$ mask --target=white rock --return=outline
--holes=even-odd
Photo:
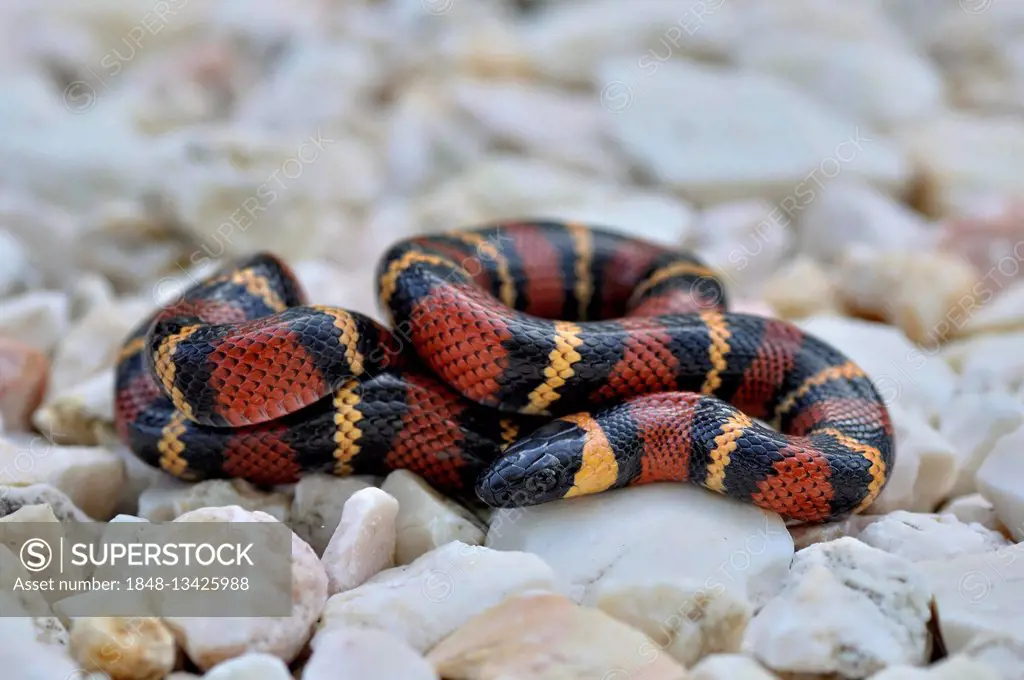
[[[779,317],[785,319],[794,319],[805,318],[813,315],[834,313],[838,311],[838,301],[835,290],[836,286],[825,270],[817,261],[805,256],[801,256],[785,264],[764,283],[761,293],[764,299],[776,312]]]
[[[115,292],[111,283],[103,276],[94,272],[84,272],[72,291],[70,315],[73,322],[78,322],[96,309],[108,306],[114,302]]]
[[[793,556],[793,540],[778,515],[703,491],[689,484],[657,483],[609,492],[596,497],[574,499],[528,508],[498,510],[491,519],[486,545],[503,550],[521,550],[540,555],[553,566],[559,578],[559,589],[585,605],[596,606],[647,635],[655,645],[685,665],[692,665],[704,654],[719,651],[735,651],[752,611],[778,591]],[[685,533],[673,529],[681,523],[691,527]]]
[[[959,652],[978,634],[1002,634],[1021,630],[1024,623],[1024,546],[1019,544],[988,553],[965,555],[956,558],[922,562],[916,564],[927,579],[934,594],[939,626],[947,651],[951,654]]]
[[[646,78],[635,73],[634,60],[611,60],[600,69],[596,87],[603,91],[603,105],[616,109],[609,123],[609,132],[635,164],[648,170],[658,182],[667,184],[701,205],[751,197],[789,200],[779,205],[784,213],[790,202],[795,209],[817,189],[842,172],[893,192],[907,180],[908,166],[903,156],[869,126],[834,117],[831,112],[789,84],[764,75],[678,61],[661,63],[659,78]],[[687,98],[678,98],[680,90],[690,93]],[[607,96],[610,87],[617,88],[613,96]]]
[[[885,514],[897,510],[908,510],[916,512],[932,512],[948,494],[956,479],[957,467],[957,454],[953,446],[947,441],[919,414],[903,408],[903,401],[890,403],[888,407],[893,421],[896,452],[896,459],[887,485],[865,512],[874,515]]]
[[[396,543],[396,518],[400,511],[398,501],[383,490],[372,487],[357,492],[346,502],[340,522],[321,559],[328,578],[328,596],[359,586],[378,573],[393,566]]]
[[[194,510],[211,507],[237,506],[249,511],[261,511],[280,521],[286,521],[289,515],[290,499],[286,494],[264,491],[241,479],[208,480],[183,487],[181,495],[173,500],[172,505],[173,518]]]
[[[965,210],[978,200],[994,194],[1019,195],[1024,187],[1024,172],[1017,160],[1024,151],[1024,125],[1017,116],[984,117],[960,114],[935,118],[906,128],[903,143],[907,152],[916,158],[921,170],[920,203],[928,214],[936,216],[952,215]]]
[[[960,387],[963,392],[995,392],[1014,394],[1024,391],[1024,357],[1019,350],[1024,340],[1024,332],[983,335],[952,343],[943,348],[940,356],[955,370],[961,375]]]
[[[498,510],[492,517],[486,545],[501,550],[520,550],[539,555],[550,564],[562,583],[561,589],[588,605],[628,589],[679,585],[679,593],[684,595],[695,582],[704,589],[704,597],[729,592],[758,606],[776,593],[785,578],[793,552],[792,540],[779,516],[685,483],[656,483],[525,508]],[[660,610],[651,612],[653,626],[661,623]],[[693,517],[706,518],[701,524],[688,522]],[[687,523],[688,531],[677,531],[680,522]],[[675,604],[686,612],[686,599]]]
[[[311,474],[302,476],[295,486],[289,523],[295,533],[308,543],[321,556],[337,527],[345,504],[352,495],[361,490],[372,486],[373,479],[368,477],[340,477],[324,474]]]
[[[797,552],[811,545],[832,541],[846,536],[857,538],[867,526],[884,518],[887,515],[873,515],[857,514],[849,516],[842,520],[825,523],[796,525],[789,527]]]
[[[985,634],[979,635],[963,648],[962,654],[967,657],[979,660],[1000,673],[1001,680],[1024,680],[1024,641],[1019,637],[1014,637],[1012,632],[1005,634]]]
[[[5,517],[23,508],[38,505],[46,505],[60,521],[91,521],[91,518],[79,509],[66,494],[48,484],[31,484],[27,486],[6,486],[0,487],[0,517]]]
[[[450,84],[453,103],[460,113],[482,129],[484,138],[492,145],[510,146],[522,150],[528,156],[545,158],[603,176],[614,176],[621,172],[620,162],[602,135],[605,121],[600,107],[595,106],[592,97],[515,81],[506,81],[457,79]]]
[[[177,515],[175,511],[176,504],[190,493],[193,485],[179,480],[166,474],[161,474],[153,480],[152,484],[143,490],[138,499],[138,515],[152,522],[162,522],[174,520]]]
[[[790,218],[766,200],[751,200],[726,203],[707,209],[700,214],[695,227],[699,240],[698,255],[724,278],[727,288],[741,295],[748,294],[776,271],[789,251],[793,241],[792,231],[789,227]]]
[[[32,275],[31,268],[24,245],[12,234],[8,230],[0,229],[0,260],[3,264],[3,269],[0,275],[0,296],[8,296],[15,292],[19,292],[25,286]]]
[[[739,67],[746,69],[755,69],[776,75],[787,80],[810,94],[833,110],[840,111],[859,122],[884,130],[934,116],[943,110],[943,81],[932,63],[899,44],[889,44],[873,41],[844,41],[811,32],[807,34],[788,35],[783,39],[773,35],[761,40],[751,39],[739,51]]]
[[[800,214],[797,223],[800,249],[816,258],[827,261],[837,260],[852,244],[865,244],[880,252],[903,251],[921,247],[929,243],[928,225],[924,218],[889,196],[862,182],[837,180],[828,185]]]
[[[51,444],[41,437],[35,437],[19,447],[0,438],[0,488],[7,486],[29,486],[35,484],[49,484],[65,494],[74,505],[93,518],[102,520],[111,516],[119,487],[123,479],[123,464],[117,456],[104,448],[96,447],[64,447]]]
[[[722,59],[727,56],[736,21],[746,8],[737,8],[728,3],[712,2],[670,8],[658,0],[642,0],[628,7],[610,0],[601,0],[580,5],[569,3],[552,3],[532,21],[523,26],[524,52],[533,69],[547,79],[570,85],[588,85],[599,63],[611,56],[632,57],[636,79],[657,76],[664,62],[674,57],[689,55]],[[613,106],[618,100],[609,89],[604,95]]]
[[[944,660],[927,668],[921,668],[900,665],[891,667],[871,676],[869,680],[960,680],[965,677],[974,680],[1007,680],[1000,675],[988,664],[958,655]]]
[[[931,349],[914,346],[899,329],[883,324],[834,316],[816,316],[798,323],[803,330],[834,346],[863,368],[889,405],[897,401],[905,408],[921,412],[930,420],[943,412],[953,395],[956,385],[956,375],[945,362],[935,356]]]
[[[1011,544],[1001,534],[977,524],[964,524],[951,515],[934,515],[895,511],[872,523],[861,531],[857,537],[863,543],[915,562],[955,557],[959,555],[994,551]]]
[[[685,248],[692,245],[695,213],[687,203],[674,196],[660,193],[635,191],[627,194],[588,200],[577,205],[551,206],[544,209],[544,213],[560,220],[600,225],[605,229],[629,235],[638,235],[646,240],[677,249]]]
[[[177,650],[174,639],[167,627],[158,618],[144,617],[97,617],[76,619],[71,624],[69,651],[75,659],[85,670],[105,673],[114,679],[159,680],[171,672],[175,665]]]
[[[315,636],[312,644],[313,654],[301,673],[303,680],[360,680],[371,677],[377,680],[437,680],[437,674],[429,663],[418,653],[397,637],[379,630],[337,627],[323,632]]]
[[[45,353],[49,353],[65,335],[69,323],[70,305],[67,296],[63,293],[51,291],[35,291],[4,299],[2,319],[0,317],[0,336],[20,341]]]
[[[18,680],[43,680],[88,678],[84,672],[56,646],[39,642],[36,638],[36,630],[31,619],[23,617],[0,617],[0,666],[6,669],[18,669]]]
[[[95,308],[72,325],[62,337],[54,356],[52,368],[53,377],[50,388],[53,393],[58,394],[113,366],[126,336],[155,307],[150,299],[129,298]]]
[[[567,680],[622,677],[649,680],[685,680],[685,669],[666,655],[658,653],[648,638],[599,610],[578,606],[563,596],[555,594],[530,594],[514,596],[473,618],[431,650],[427,658],[443,677],[480,679],[491,678],[563,678]]]
[[[705,658],[692,668],[688,676],[689,680],[773,680],[777,677],[765,669],[750,657],[737,654],[716,654]]]
[[[778,673],[834,674],[843,678],[861,678],[895,664],[921,665],[927,660],[929,651],[930,589],[910,561],[867,546],[853,538],[841,538],[833,542],[813,545],[796,554],[786,588],[755,616],[747,630],[744,646],[761,664]]]
[[[277,656],[287,663],[296,658],[310,637],[314,625],[322,613],[327,596],[327,577],[314,551],[303,540],[292,534],[292,566],[291,583],[292,615],[287,617],[236,618],[230,619],[169,617],[165,619],[188,656],[199,668],[207,670],[219,663],[249,652],[262,652]],[[175,522],[277,522],[271,515],[258,511],[248,511],[236,506],[195,509],[178,517]]]
[[[647,635],[651,642],[650,647],[669,656],[685,667],[691,666],[708,654],[740,651],[743,635],[753,613],[753,607],[741,594],[721,588],[712,588],[697,580],[676,579],[675,583],[619,585],[611,587],[593,603],[597,608],[618,620]]]
[[[452,541],[457,541],[470,545],[479,545],[483,543],[485,534],[469,511],[442,496],[428,485],[422,478],[405,470],[395,470],[386,477],[380,488],[398,500],[396,564],[408,564],[424,554]]]
[[[1024,330],[1024,281],[1019,281],[1010,282],[1003,290],[998,292],[992,300],[972,312],[960,331],[963,335],[972,335],[988,333],[1001,333]],[[1009,269],[1008,261],[1002,260],[996,265]],[[1024,258],[1019,258],[1016,267],[1020,268],[1019,261]],[[1024,254],[1024,245],[1020,253]]]
[[[59,392],[51,391],[43,404],[33,415],[32,422],[36,429],[47,434],[57,444],[91,446],[101,444],[104,437],[104,430],[109,430],[114,417],[114,392],[115,379],[113,369],[109,368]]]
[[[286,664],[279,658],[270,654],[257,652],[243,655],[223,662],[216,665],[203,676],[203,680],[291,680],[292,676]]]
[[[513,594],[534,590],[554,590],[556,578],[550,567],[538,557],[529,553],[498,551],[455,541],[422,556],[411,564],[382,572],[363,585],[330,598],[322,616],[321,631],[328,631],[336,627],[369,627],[391,632],[420,652],[426,651],[471,618]]]
[[[49,376],[49,363],[45,355],[34,348],[17,341],[0,337],[0,431],[26,431],[31,429],[31,416],[43,399]]]
[[[993,504],[979,494],[972,494],[965,496],[960,496],[949,501],[939,509],[939,513],[951,515],[955,517],[965,524],[971,524],[975,523],[992,530],[1002,532],[1004,528],[995,513]]]
[[[1000,440],[1024,424],[1024,403],[1009,395],[997,393],[968,393],[957,395],[941,418],[939,431],[953,446],[958,455],[958,470],[956,482],[950,492],[952,496],[962,496],[976,491],[975,475]]]
[[[976,481],[980,493],[992,503],[997,517],[1010,531],[1015,541],[1024,541],[1024,487],[1021,482],[1024,476],[1024,425],[1012,433],[1000,439],[977,472]]]
[[[967,260],[956,254],[917,250],[902,252],[879,252],[869,246],[859,245],[844,252],[836,269],[837,291],[844,306],[853,313],[870,318],[881,318],[903,330],[909,339],[920,345],[925,352],[935,354],[943,343],[954,337],[973,307],[972,296],[977,280],[977,272]]]

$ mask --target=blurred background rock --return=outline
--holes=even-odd
[[[373,276],[376,259],[394,239],[504,219],[537,217],[583,220],[699,252],[721,273],[740,308],[807,322],[846,351],[878,355],[945,352],[970,385],[1024,395],[1024,367],[1007,356],[1024,326],[1024,116],[1024,4],[1007,0],[559,0],[389,0],[7,0],[0,5],[0,331],[22,371],[7,422],[72,432],[66,442],[95,444],[94,425],[109,422],[111,366],[122,337],[149,308],[172,299],[220,258],[271,249],[292,263],[318,303],[342,305],[378,317]],[[932,420],[956,389],[944,362],[928,362],[944,376],[943,388],[923,389],[895,376],[901,395],[919,393],[922,413]],[[25,394],[47,402],[32,417]],[[844,346],[862,330],[873,339]]]

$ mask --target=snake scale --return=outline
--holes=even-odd
[[[829,521],[865,509],[885,487],[895,456],[891,418],[882,398],[862,369],[839,351],[785,321],[727,311],[724,285],[699,258],[604,228],[551,221],[520,221],[410,238],[391,245],[377,267],[377,292],[390,326],[344,309],[309,304],[289,266],[265,252],[227,264],[137,325],[125,341],[117,365],[115,410],[118,435],[140,459],[181,479],[241,478],[263,485],[295,482],[303,473],[380,474],[408,468],[446,494],[496,507],[524,506],[657,481],[687,481],[803,522]]]

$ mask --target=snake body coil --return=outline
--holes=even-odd
[[[142,460],[184,480],[233,477],[261,484],[290,483],[306,472],[383,474],[398,467],[414,471],[445,492],[498,507],[521,506],[655,481],[689,481],[798,520],[825,521],[865,509],[885,486],[894,458],[892,426],[886,406],[862,370],[835,349],[784,321],[726,312],[723,286],[706,266],[691,256],[596,228],[549,222],[520,222],[405,240],[391,247],[378,267],[380,305],[392,318],[390,330],[359,313],[307,304],[294,275],[275,257],[262,253],[223,269],[141,323],[126,339],[117,368],[115,412],[119,435]]]

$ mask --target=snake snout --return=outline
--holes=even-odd
[[[573,424],[563,421],[554,421],[510,446],[503,457],[494,462],[482,476],[476,490],[479,498],[485,503],[493,507],[519,507],[539,504],[561,498],[572,488],[574,475],[579,468],[582,457],[585,432]]]

